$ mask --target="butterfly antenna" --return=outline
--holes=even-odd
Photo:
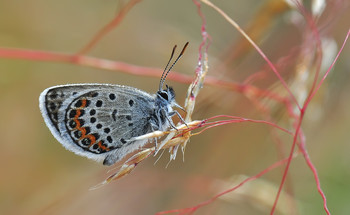
[[[162,90],[162,86],[164,82],[163,78],[167,70],[169,64],[173,57],[175,51],[177,47],[177,46],[176,44],[173,48],[170,58],[162,74],[160,81],[159,87],[159,91],[160,91]]]
[[[165,80],[166,80],[166,78],[169,73],[174,66],[177,62],[182,56],[189,43],[188,41],[184,46],[181,52],[174,62],[171,66],[166,72],[166,74],[164,69],[164,71],[161,79],[160,86],[159,90],[161,90]],[[173,55],[174,51],[176,47],[176,45],[173,50],[172,56],[171,57],[167,65],[167,67]]]

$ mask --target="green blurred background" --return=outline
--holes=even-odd
[[[156,92],[159,79],[61,63],[6,59],[0,60],[0,147],[0,214],[153,214],[160,211],[193,206],[232,186],[217,187],[220,181],[230,183],[232,176],[241,174],[252,176],[279,159],[267,125],[249,123],[228,125],[215,128],[193,137],[187,147],[183,163],[181,154],[166,168],[168,157],[167,151],[155,166],[155,158],[151,157],[140,164],[132,174],[97,190],[89,191],[90,188],[104,180],[110,173],[110,168],[78,156],[64,149],[52,136],[41,117],[38,105],[39,94],[47,87],[71,83],[109,83],[130,85],[149,92]],[[198,48],[202,38],[200,32],[201,22],[193,1],[145,0],[135,6],[118,27],[101,40],[87,55],[149,67],[164,68],[174,44],[181,46],[189,40],[190,44],[184,56],[175,68],[176,72],[192,75],[197,64]],[[71,53],[75,53],[91,40],[94,34],[114,17],[126,1],[108,0],[101,1],[83,0],[70,1],[66,0],[54,1],[34,0],[30,1],[0,0],[0,47],[16,48]],[[314,109],[309,108],[303,127],[307,140],[308,151],[318,171],[322,186],[328,199],[328,205],[333,214],[350,214],[350,208],[350,126],[349,43],[347,45],[321,91],[321,98],[313,101]],[[222,17],[203,4],[202,9],[207,19],[207,31],[213,37],[209,51],[210,75],[229,81],[240,82],[249,75],[263,69],[268,70],[260,56],[254,50],[240,62],[221,66],[232,44],[242,37]],[[214,115],[227,114],[258,119],[262,118],[254,105],[241,94],[211,86],[204,86],[198,98],[194,119],[204,119]],[[293,160],[290,173],[297,210],[302,214],[324,214],[321,198],[317,192],[314,179],[303,158],[300,156]],[[290,42],[296,46],[301,39],[300,33],[288,20],[292,13],[286,9],[271,20],[261,40],[261,48],[275,61],[290,49]],[[232,199],[221,199],[199,210],[197,214],[268,214],[271,207],[249,196],[242,195]],[[266,1],[214,1],[243,27],[252,23]],[[327,16],[336,18],[331,24],[331,36],[339,47],[344,39],[349,26],[350,11],[348,2],[336,13],[328,12]],[[188,85],[167,80],[176,90],[178,103],[183,105]],[[263,177],[275,188],[280,182],[282,169],[277,169]],[[288,149],[292,139],[282,134],[284,143]],[[275,192],[265,198],[273,201]],[[268,88],[272,83],[268,81],[264,87]]]

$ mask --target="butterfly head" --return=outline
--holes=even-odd
[[[168,86],[167,84],[166,87],[167,88],[158,91],[157,94],[157,98],[160,100],[173,106],[172,103],[176,103],[175,100],[175,92],[173,88]]]

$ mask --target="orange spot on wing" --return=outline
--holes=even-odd
[[[81,100],[82,104],[77,110],[76,108],[76,113],[74,117],[74,120],[76,124],[75,130],[76,129],[80,131],[81,131],[82,135],[80,138],[80,140],[85,138],[86,136],[87,138],[86,134],[86,130],[83,126],[82,128],[80,122],[78,119],[80,117],[81,113],[81,108],[84,108],[86,106],[87,102],[86,98]],[[92,141],[92,139],[88,137],[91,141]],[[94,139],[95,139],[94,135],[93,138]]]
[[[87,103],[87,100],[85,99],[80,100],[82,101],[82,105],[79,107],[85,107]]]
[[[95,145],[96,140],[95,136],[94,136],[90,134],[86,136],[85,137],[90,139],[91,141],[90,145],[89,146],[89,147],[93,145],[94,143]]]
[[[86,99],[81,99],[82,105],[76,109],[76,113],[74,117],[74,120],[76,124],[75,130],[76,129],[80,131],[81,131],[81,137],[79,138],[80,140],[86,138],[90,139],[91,142],[90,143],[89,147],[90,147],[96,143],[96,139],[94,135],[90,134],[86,135],[86,128],[81,126],[80,122],[78,118],[80,117],[81,113],[81,109],[85,107],[86,107],[87,101]],[[110,151],[110,148],[107,147],[102,144],[102,141],[100,141],[96,144],[98,144],[98,147],[105,151]]]
[[[105,151],[109,151],[111,149],[105,146],[103,146],[101,141],[99,141],[98,144],[99,148],[100,148]]]

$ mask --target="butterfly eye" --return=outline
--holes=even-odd
[[[168,93],[163,91],[164,92],[159,92],[159,94],[163,99],[168,100]]]

